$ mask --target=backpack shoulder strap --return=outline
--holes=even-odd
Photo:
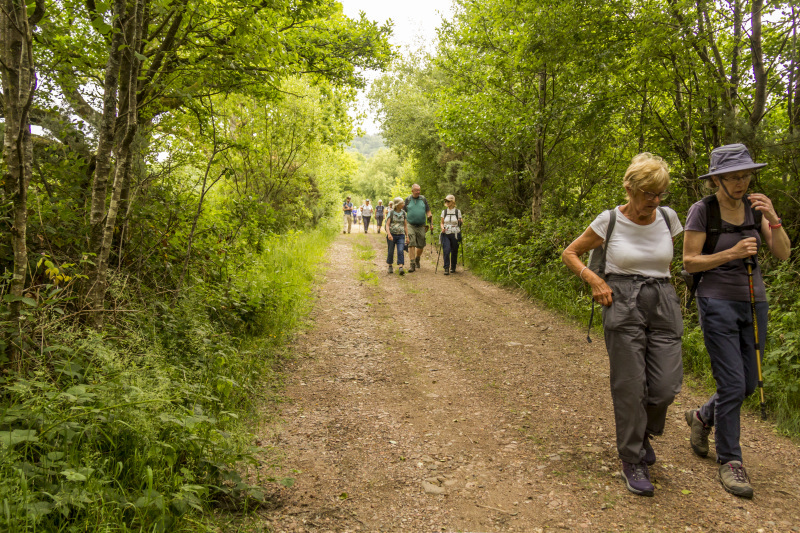
[[[753,213],[754,225],[754,229],[759,232],[761,231],[761,227],[763,215],[762,211],[757,210],[751,206],[750,208]],[[745,195],[743,199],[746,203],[749,199],[749,195]]]
[[[600,265],[600,269],[601,275],[605,276],[606,261],[606,257],[608,245],[616,222],[616,208],[610,209],[610,216],[605,238],[605,241],[603,245]]]
[[[671,237],[672,235],[672,229],[671,222],[669,216],[669,214],[664,206],[659,206],[657,209],[661,214],[666,224],[670,234]]]
[[[704,243],[702,253],[705,255],[713,254],[719,238],[722,228],[722,222],[719,202],[716,195],[708,195],[701,200],[706,204],[706,239]]]

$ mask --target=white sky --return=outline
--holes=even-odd
[[[409,48],[419,48],[420,43],[429,46],[436,37],[436,29],[440,24],[443,17],[449,18],[451,11],[451,0],[339,0],[343,7],[344,14],[352,18],[358,17],[360,10],[364,12],[368,19],[382,23],[389,19],[393,21],[393,36],[390,43],[400,48],[401,52]],[[358,106],[360,111],[368,113],[367,119],[360,126],[369,134],[378,134],[378,127],[374,122],[363,91],[359,96]],[[374,78],[378,73],[368,72],[368,79]]]

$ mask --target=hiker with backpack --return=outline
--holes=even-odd
[[[696,296],[699,319],[717,390],[702,407],[685,411],[685,419],[691,429],[690,444],[696,456],[707,457],[709,450],[708,436],[714,427],[719,479],[726,491],[739,497],[752,498],[753,490],[745,469],[740,444],[740,411],[744,399],[763,383],[760,374],[760,347],[765,347],[768,309],[765,287],[760,267],[756,261],[758,249],[763,242],[774,256],[781,260],[789,259],[791,244],[771,201],[767,196],[757,193],[746,194],[754,172],[767,165],[753,161],[747,148],[742,143],[717,147],[711,152],[709,173],[699,177],[715,192],[692,205],[687,216],[683,255],[685,271],[693,274],[692,291]]]
[[[363,204],[360,209],[364,226],[364,233],[368,233],[369,226],[373,208],[370,204],[370,199],[365,199]]]
[[[417,183],[412,186],[412,194],[407,197],[404,208],[408,216],[409,234],[409,238],[408,242],[410,259],[409,272],[413,272],[420,267],[420,258],[426,245],[425,239],[432,216],[429,204],[426,198],[421,194],[421,188]]]
[[[384,218],[385,207],[384,207],[381,199],[379,199],[378,204],[375,208],[375,212],[376,224],[377,232],[380,233],[381,228]]]
[[[403,210],[404,202],[400,196],[394,199],[392,210],[388,212],[386,219],[386,230],[388,246],[388,252],[387,261],[389,274],[393,274],[393,265],[395,247],[397,251],[397,260],[399,275],[404,276],[404,249],[405,241],[408,237],[407,213]]]
[[[463,223],[460,210],[456,209],[455,197],[449,194],[445,199],[445,204],[446,208],[442,211],[440,223],[441,230],[440,237],[442,245],[442,250],[444,254],[444,275],[448,275],[456,272],[457,261],[461,227]]]
[[[634,157],[624,176],[623,183],[628,199],[627,204],[602,212],[582,234],[563,251],[562,259],[568,268],[591,286],[594,300],[602,304],[604,334],[610,365],[610,381],[616,429],[616,444],[627,489],[636,495],[653,496],[654,487],[650,480],[648,467],[657,461],[650,438],[663,434],[668,407],[681,389],[682,379],[681,339],[683,326],[680,304],[674,288],[670,282],[670,266],[673,256],[673,238],[684,230],[674,210],[659,205],[668,194],[669,168],[661,158],[646,152]],[[598,248],[604,258],[596,272],[582,263],[580,256]]]
[[[350,233],[352,225],[352,216],[353,204],[351,201],[351,197],[347,196],[345,201],[343,204],[344,224],[343,233]]]

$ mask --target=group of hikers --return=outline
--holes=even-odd
[[[363,224],[364,229],[364,233],[368,233],[370,223],[373,218],[373,212],[377,228],[377,232],[380,232],[380,227],[384,218],[385,210],[382,200],[378,200],[378,206],[372,206],[369,199],[365,199],[362,205],[357,208],[351,201],[351,197],[348,195],[343,205],[344,223],[344,228],[342,233],[350,233],[353,225]]]
[[[405,275],[405,251],[409,252],[409,273],[414,272],[421,267],[420,260],[426,245],[426,234],[433,225],[431,208],[429,202],[421,193],[421,187],[414,183],[410,195],[405,199],[396,196],[385,210],[381,199],[374,209],[378,234],[384,228],[386,234],[388,249],[387,261],[389,274],[393,273],[393,266],[396,251],[399,276]],[[445,208],[440,215],[440,243],[442,247],[444,276],[456,272],[458,252],[463,222],[460,210],[456,209],[455,196],[449,195],[444,200]],[[357,219],[356,212],[360,212],[364,227],[364,232],[368,233],[373,210],[367,199],[360,208],[355,208],[349,195],[343,204],[344,226],[343,233],[350,233],[353,221]]]
[[[739,497],[752,498],[754,492],[743,463],[740,441],[740,413],[743,402],[757,387],[763,388],[761,373],[761,348],[765,347],[768,304],[757,253],[762,241],[778,260],[789,259],[791,243],[770,199],[762,193],[746,194],[754,172],[767,164],[754,162],[744,144],[719,146],[711,152],[709,173],[699,177],[715,192],[689,207],[685,231],[675,211],[659,204],[668,196],[669,168],[661,158],[645,152],[634,157],[622,180],[628,203],[600,214],[563,252],[562,260],[581,280],[590,284],[594,300],[602,305],[604,336],[610,364],[610,384],[615,420],[617,449],[628,490],[639,495],[654,496],[648,468],[657,461],[651,439],[664,433],[667,409],[681,388],[683,372],[681,350],[683,327],[680,301],[670,280],[674,238],[684,231],[683,264],[698,308],[699,318],[717,390],[701,407],[683,413],[690,430],[690,447],[697,456],[708,457],[710,432],[714,427],[719,479],[725,490]],[[602,259],[586,266],[579,257],[593,249]]]
[[[657,461],[651,439],[664,433],[667,409],[681,389],[683,373],[681,343],[683,324],[680,300],[670,280],[675,237],[684,231],[683,252],[684,277],[691,288],[691,299],[696,299],[701,327],[717,390],[700,408],[685,410],[684,417],[690,429],[690,447],[700,458],[709,456],[709,434],[714,427],[719,480],[727,492],[750,499],[754,491],[744,466],[740,442],[740,413],[744,400],[759,386],[763,392],[761,353],[766,341],[768,303],[757,252],[762,242],[779,261],[789,259],[791,244],[771,200],[762,193],[746,194],[754,172],[767,164],[755,163],[745,145],[733,143],[711,150],[709,173],[699,177],[713,193],[692,205],[688,211],[685,230],[675,210],[659,205],[669,195],[670,170],[662,158],[646,152],[634,157],[622,180],[628,203],[599,214],[586,230],[563,251],[562,258],[567,267],[591,287],[594,301],[602,305],[604,336],[610,364],[610,384],[615,421],[616,444],[627,489],[636,495],[655,495],[648,468]],[[408,199],[394,198],[387,211],[375,209],[379,228],[385,224],[388,246],[387,262],[390,274],[396,249],[400,275],[404,273],[404,245],[410,250],[409,273],[420,267],[426,232],[432,221],[431,207],[415,183]],[[455,271],[462,219],[453,196],[448,194],[440,219],[445,275]],[[349,232],[353,208],[349,196],[344,205],[345,231]],[[366,231],[372,211],[361,206]],[[580,257],[591,251],[588,267]]]

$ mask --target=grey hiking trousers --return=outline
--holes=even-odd
[[[613,292],[613,304],[603,308],[603,325],[610,366],[610,383],[615,417],[617,449],[621,460],[631,463],[640,463],[644,456],[643,442],[646,434],[661,435],[664,430],[667,409],[681,389],[683,375],[681,345],[683,326],[680,302],[668,278],[649,278],[641,276],[621,276],[611,274],[607,281]]]

